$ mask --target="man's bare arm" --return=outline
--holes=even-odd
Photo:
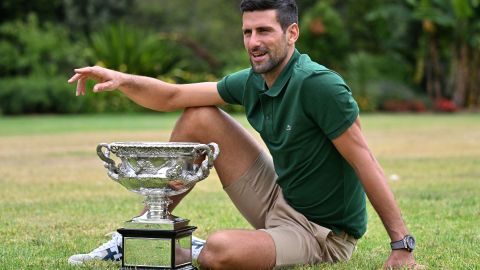
[[[408,230],[402,218],[400,210],[395,200],[392,192],[386,181],[384,173],[381,167],[371,152],[361,131],[359,118],[357,118],[354,124],[341,135],[332,141],[337,149],[353,168],[360,179],[367,195],[372,205],[381,219],[391,240],[396,241],[401,239],[408,234]],[[412,253],[405,250],[394,250],[386,262],[384,266],[386,268],[404,266],[415,267],[416,265],[414,257]]]
[[[118,89],[136,103],[147,108],[160,111],[171,111],[187,107],[208,106],[224,104],[223,100],[218,93],[216,86],[216,82],[209,82],[190,84],[170,84],[157,79],[148,77],[128,74],[96,66],[75,69],[75,74],[69,79],[69,83],[77,82],[77,88],[76,92],[77,96],[86,94],[85,83],[89,78],[97,82],[92,90],[95,92],[110,91]]]

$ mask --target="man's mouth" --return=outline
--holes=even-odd
[[[250,53],[252,60],[256,62],[260,62],[264,60],[265,59],[267,54],[267,50],[259,49],[255,50],[250,52]]]

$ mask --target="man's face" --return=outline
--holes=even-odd
[[[243,12],[243,26],[242,26],[244,41],[244,45],[249,55],[252,68],[256,73],[263,74],[274,73],[282,69],[286,62],[289,47],[286,34],[282,29],[277,19],[275,10],[268,10],[264,11]]]

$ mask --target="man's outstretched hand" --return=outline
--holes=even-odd
[[[85,95],[86,91],[85,84],[88,79],[93,79],[96,83],[93,88],[93,92],[111,91],[116,89],[122,84],[124,80],[125,74],[120,72],[104,68],[97,66],[91,67],[86,67],[75,69],[75,74],[67,82],[72,83],[77,82],[76,96]]]
[[[426,269],[426,267],[422,265],[416,263],[415,259],[412,252],[409,252],[405,250],[393,250],[385,263],[383,267],[383,269],[400,269],[398,268],[406,269],[404,268],[411,269]]]

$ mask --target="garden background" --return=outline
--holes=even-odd
[[[166,141],[179,113],[157,113],[141,108],[115,92],[75,97],[75,86],[66,83],[76,66],[99,65],[127,72],[155,77],[171,82],[185,83],[220,79],[226,74],[250,66],[243,48],[238,0],[97,0],[1,0],[0,9],[0,269],[118,269],[119,263],[97,262],[78,267],[68,265],[67,258],[72,254],[89,251],[109,239],[103,235],[122,226],[122,222],[136,215],[142,207],[142,199],[109,179],[95,152],[97,143],[119,141]],[[337,71],[347,80],[362,110],[362,126],[373,152],[381,163],[408,226],[417,239],[416,258],[431,269],[480,269],[480,113],[480,0],[297,0],[300,8],[301,35],[297,48],[319,62]],[[211,176],[196,187],[175,210],[176,215],[189,218],[198,228],[194,235],[204,238],[220,228],[250,228],[223,192],[214,169]],[[334,265],[299,266],[294,269],[379,269],[390,252],[387,233],[372,207],[368,203],[369,221],[368,230],[350,261]],[[239,107],[225,106],[257,139],[257,134],[249,127]]]
[[[65,83],[74,68],[86,65],[98,65],[126,72],[151,76],[174,82],[184,83],[221,79],[225,74],[250,66],[242,44],[241,19],[238,7],[240,1],[211,0],[207,1],[91,0],[78,1],[70,0],[3,0],[0,4],[0,113],[7,115],[39,113],[83,113],[139,111],[143,110],[116,93],[76,98],[72,94],[74,87]],[[299,0],[301,34],[297,48],[320,63],[339,72],[350,85],[362,111],[448,111],[479,109],[480,103],[480,0],[323,0]],[[231,112],[239,108],[227,107]]]

